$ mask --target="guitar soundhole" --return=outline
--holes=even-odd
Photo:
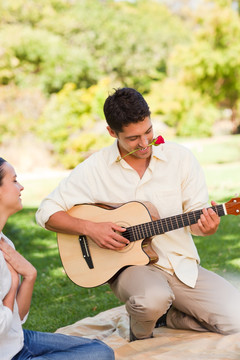
[[[125,247],[120,250],[117,250],[122,253],[122,252],[126,252],[131,251],[132,247],[133,249],[134,243],[135,242],[130,242],[132,243],[127,244]],[[126,228],[131,226],[131,224],[124,222],[116,222],[116,224],[122,227]],[[120,235],[124,236],[124,231],[123,233],[118,232]]]

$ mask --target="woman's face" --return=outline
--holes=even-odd
[[[16,180],[16,174],[14,168],[7,162],[6,162],[2,164],[2,167],[4,171],[4,175],[2,180],[2,184],[0,187],[0,204],[2,209],[6,210],[8,216],[22,209],[21,191],[25,188]]]

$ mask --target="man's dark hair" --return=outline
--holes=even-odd
[[[134,89],[130,88],[121,88],[123,89],[118,89],[111,95],[109,95],[104,104],[104,108],[103,108],[106,120],[111,129],[117,133],[121,132],[124,126],[127,126],[131,123],[136,123],[145,119],[145,118],[150,116],[150,110],[148,104],[140,93]]]

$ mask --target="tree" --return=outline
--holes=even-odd
[[[187,46],[181,45],[176,47],[171,59],[170,66],[170,72],[178,77],[180,81],[203,94],[209,96],[213,102],[220,108],[231,108],[233,133],[239,132],[240,118],[239,109],[240,87],[240,20],[238,15],[231,7],[224,5],[220,5],[211,1],[204,4],[206,5],[196,12],[196,25],[191,45]]]
[[[104,2],[93,0],[70,1],[44,0],[35,1],[13,0],[1,2],[0,7],[1,18],[0,23],[0,80],[4,85],[13,82],[19,86],[38,86],[48,94],[60,91],[64,85],[69,82],[75,83],[78,88],[86,88],[95,84],[103,77],[107,76],[112,77],[123,85],[135,87],[142,92],[149,91],[151,81],[160,79],[166,76],[167,63],[169,54],[173,46],[189,36],[182,21],[171,13],[166,7],[154,1],[139,0],[132,3],[128,2],[109,0]]]

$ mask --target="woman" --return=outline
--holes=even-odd
[[[36,269],[21,255],[16,251],[13,244],[2,232],[2,230],[8,218],[13,214],[22,209],[21,197],[22,185],[18,183],[14,169],[7,161],[0,157],[0,356],[1,360],[51,359],[74,360],[78,359],[85,360],[110,360],[114,359],[114,355],[113,350],[99,340],[92,340],[80,337],[70,336],[26,330],[22,329],[22,324],[26,319],[30,306],[34,284],[37,274]],[[21,282],[18,280],[22,278]]]

